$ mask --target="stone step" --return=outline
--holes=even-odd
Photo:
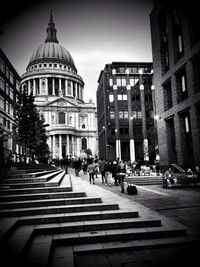
[[[61,192],[72,191],[71,185],[70,187],[55,187],[51,186],[53,187],[49,187],[33,188],[29,188],[11,189],[0,189],[0,196],[7,195],[16,195],[33,194],[38,194],[47,192],[51,193],[56,192]]]
[[[11,233],[17,228],[18,224],[18,219],[16,218],[3,218],[1,219],[0,220],[0,241],[6,240],[5,239],[6,237],[10,235],[10,233]]]
[[[52,192],[49,190],[53,188],[47,187],[45,191],[46,192],[47,190],[47,193],[45,193],[36,192],[33,194],[26,194],[10,195],[6,195],[0,196],[0,204],[1,202],[5,202],[12,201],[10,202],[17,201],[35,200],[44,199],[42,200],[47,199],[66,198],[71,198],[80,197],[84,197],[86,196],[85,192],[68,192],[69,188],[63,187],[57,187],[57,190],[55,190],[59,192]],[[39,191],[41,191],[42,190],[40,188]],[[42,191],[43,192],[43,189]]]
[[[168,247],[173,248],[173,246],[181,246],[185,244],[185,245],[192,244],[196,241],[194,238],[186,236],[179,236],[181,237],[167,238],[167,237],[160,239],[162,238],[145,239],[124,241],[108,242],[103,242],[100,244],[93,244],[95,243],[89,244],[82,244],[74,245],[73,247],[73,251],[76,255],[89,254],[96,253],[117,252],[137,250],[142,250],[158,248],[164,248]],[[60,253],[59,252],[59,248],[64,248],[64,246],[55,246],[52,252],[52,256],[54,254],[54,250],[58,250],[56,253]],[[52,263],[53,261],[53,256],[52,258]]]
[[[171,238],[184,236],[186,235],[186,231],[184,227],[161,227],[156,227],[134,228],[120,229],[104,230],[83,232],[75,233],[69,233],[53,234],[53,241],[54,245],[69,245],[78,244],[90,243],[113,242],[119,241],[136,240],[144,239],[163,238]]]
[[[21,208],[40,207],[53,206],[68,205],[79,204],[98,203],[102,203],[101,198],[88,197],[85,197],[81,198],[66,198],[41,200],[37,200],[21,201],[3,202],[0,203],[0,209],[14,209]]]
[[[4,189],[9,189],[26,188],[44,187],[53,186],[58,186],[62,180],[63,176],[64,178],[65,173],[64,171],[58,172],[60,173],[55,173],[56,177],[52,176],[51,178],[55,180],[53,181],[54,180],[47,182],[40,182],[24,183],[26,182],[21,183],[5,184],[1,184],[1,188]]]
[[[6,239],[5,243],[6,247],[10,248],[13,254],[10,256],[18,255],[21,253],[27,244],[27,243],[31,237],[35,226],[33,225],[27,225],[23,226],[18,226],[16,230],[14,232],[10,237]]]
[[[39,177],[39,176],[54,172],[55,172],[59,171],[56,169],[54,170],[32,170],[32,173],[31,170],[27,171],[23,171],[19,172],[7,173],[9,174],[5,177],[9,179],[18,178],[30,178]]]
[[[30,177],[18,178],[13,178],[3,179],[2,184],[9,184],[22,183],[26,183],[41,182],[45,182],[49,181],[49,180],[57,175],[63,171],[58,170],[60,171],[55,171],[51,172],[53,171],[46,173],[48,172],[43,172],[43,175],[37,176],[31,176],[31,179]]]
[[[34,235],[54,234],[83,232],[88,231],[110,230],[113,229],[135,228],[148,227],[152,227],[161,226],[161,219],[149,218],[144,219],[144,218],[137,217],[137,218],[125,218],[119,219],[121,218],[102,220],[85,221],[79,222],[67,222],[59,224],[55,223],[56,224],[46,224],[48,225],[42,224],[36,225],[36,226],[34,230]]]
[[[36,215],[20,217],[19,220],[19,224],[25,225],[30,224],[45,224],[56,223],[73,222],[84,221],[103,220],[125,218],[137,218],[139,215],[138,211],[123,210],[102,210],[100,211],[96,211],[78,212],[68,213],[54,214]]]
[[[36,236],[38,237],[34,238],[28,248],[29,249],[24,249],[23,254],[23,258],[21,263],[25,266],[45,267],[49,266],[48,263],[51,251],[52,240],[52,236]]]
[[[24,216],[37,215],[52,214],[67,213],[80,212],[95,211],[110,210],[114,210],[119,209],[119,205],[117,204],[108,204],[96,203],[94,204],[86,204],[72,205],[68,206],[66,205],[51,207],[52,206],[43,207],[31,208],[11,209],[0,210],[0,217],[7,217]]]

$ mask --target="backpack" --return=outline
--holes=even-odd
[[[127,193],[130,195],[134,195],[138,193],[137,187],[134,185],[128,185],[127,189]]]

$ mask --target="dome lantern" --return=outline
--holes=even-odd
[[[54,24],[52,11],[51,9],[50,14],[50,20],[48,24],[48,26],[46,31],[47,33],[47,37],[45,41],[46,43],[49,42],[54,42],[58,43],[57,37],[56,35],[57,31],[55,27],[55,22]]]

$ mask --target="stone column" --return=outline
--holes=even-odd
[[[29,96],[31,92],[30,85],[30,80],[28,80],[28,92]]]
[[[52,78],[52,95],[55,96],[55,80],[56,79]]]
[[[139,74],[140,73],[139,79],[140,91],[141,111],[142,121],[142,125],[143,143],[144,161],[149,161],[148,143],[147,135],[146,120],[146,116],[145,99],[145,90],[143,83],[142,73],[140,70]]]
[[[59,80],[59,96],[62,96],[63,95],[62,88],[62,81],[60,77]]]
[[[66,138],[67,150],[67,154],[68,156],[70,151],[69,148],[69,135],[67,133]]]
[[[36,96],[36,82],[34,78],[33,81],[33,95]]]
[[[55,144],[56,146],[55,139],[55,135],[53,135],[53,142],[52,146],[53,158],[55,158]]]
[[[118,103],[117,92],[116,75],[116,71],[114,68],[112,72],[113,76],[113,83],[114,99],[114,103],[115,119],[115,129],[116,145],[116,158],[120,158],[118,159],[121,160],[121,145],[119,129],[119,116]]]
[[[65,81],[65,95],[64,93],[65,97],[68,93],[68,82],[66,78]]]
[[[39,78],[39,95],[43,94],[42,93],[42,78]]]
[[[130,144],[129,142],[130,152],[130,158],[131,162],[135,161],[135,144],[134,140],[133,125],[132,108],[131,91],[130,80],[129,71],[127,68],[126,73],[127,74],[126,79],[127,94],[128,108],[129,128]]]
[[[62,157],[62,134],[60,134],[59,137],[59,159],[63,158]]]
[[[71,155],[74,156],[75,146],[74,140],[74,136],[72,134],[71,139],[71,146],[72,148]]]

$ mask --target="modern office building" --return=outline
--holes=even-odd
[[[152,63],[122,62],[113,62],[110,64],[106,64],[104,70],[101,71],[98,81],[97,98],[98,130],[99,152],[99,156],[108,160],[113,160],[118,158],[124,160],[139,161],[137,160],[147,161],[155,159],[156,136],[154,124],[154,92],[152,84],[152,75],[153,77]]]
[[[161,164],[168,165],[171,163],[177,163],[185,168],[192,167],[196,165],[200,165],[200,25],[198,12],[195,12],[191,5],[181,5],[175,4],[165,5],[158,0],[150,15],[153,59],[154,79],[156,106],[156,115],[158,119],[157,123],[158,129],[158,139]]]
[[[13,132],[14,130],[13,126],[15,123],[15,107],[21,79],[19,75],[1,48],[0,50],[0,164],[4,164],[10,160],[16,160],[17,154],[19,154],[21,148],[16,143],[15,137]]]
[[[43,114],[45,119],[45,123],[49,125],[46,128],[48,139],[48,144],[50,148],[52,158],[61,158],[67,155],[75,156],[79,156],[82,151],[86,149],[91,149],[93,155],[98,154],[97,139],[97,131],[96,108],[93,102],[85,103],[84,100],[84,82],[81,76],[79,76],[72,57],[68,50],[59,44],[57,37],[57,31],[53,19],[52,13],[51,12],[50,20],[46,31],[47,35],[45,42],[38,47],[33,53],[28,64],[26,71],[22,76],[21,86],[27,88],[29,93],[32,92],[35,98],[35,103],[41,114]]]

